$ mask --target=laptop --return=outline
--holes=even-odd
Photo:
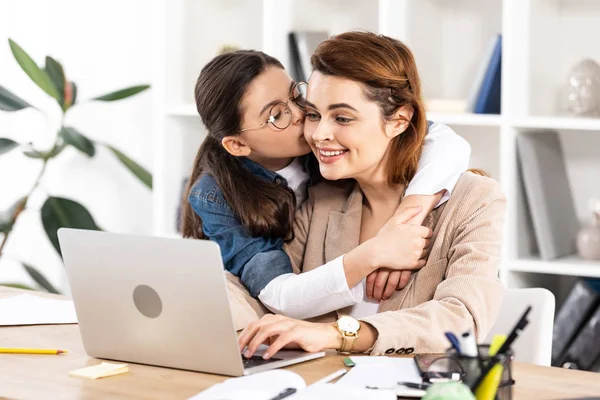
[[[229,303],[220,249],[216,243],[205,240],[154,237],[62,228],[57,233],[71,289],[85,351],[92,357],[233,376],[240,376],[281,367],[325,356],[325,352],[313,353],[291,350],[280,351],[267,361],[260,357],[267,348],[263,345],[254,358],[247,359],[241,356]]]

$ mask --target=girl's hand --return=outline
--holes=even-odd
[[[299,348],[309,352],[315,352],[327,349],[336,349],[341,347],[341,334],[332,323],[315,323],[289,318],[281,315],[269,314],[257,321],[250,323],[243,331],[238,339],[241,352],[247,347],[243,355],[248,358],[252,357],[261,344],[266,344],[270,345],[262,357],[267,360],[283,348]]]
[[[414,209],[398,210],[380,230],[376,236],[363,243],[363,245],[367,245],[373,261],[370,264],[376,268],[386,268],[394,270],[414,270],[422,268],[426,262],[426,257],[423,258],[424,253],[426,256],[431,240],[432,232],[429,228],[417,225],[412,225],[407,223],[413,215]]]
[[[366,281],[366,296],[377,301],[388,300],[396,290],[401,290],[407,285],[411,275],[415,270],[406,270],[392,271],[388,269],[382,268],[368,275]],[[421,257],[421,261],[426,261],[429,254],[430,246],[430,239],[426,239],[426,244],[428,247],[424,248]]]

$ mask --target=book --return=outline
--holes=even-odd
[[[318,45],[329,37],[328,33],[323,31],[296,31],[290,33],[288,37],[290,48],[292,63],[292,74],[296,82],[307,81],[312,73],[312,66],[310,60],[311,57]]]
[[[566,351],[574,338],[593,312],[600,304],[600,279],[578,279],[573,285],[565,301],[556,316],[553,330],[552,351],[552,366],[563,366]]]
[[[576,365],[577,369],[586,370],[590,370],[600,356],[600,347],[599,343],[600,333],[600,307],[597,307],[592,316],[587,321],[584,326],[578,334],[572,344],[570,345],[564,360],[565,363],[571,363]]]
[[[540,255],[541,260],[549,260],[575,253],[576,249],[576,237],[580,228],[574,205],[571,189],[565,166],[563,152],[558,132],[551,130],[545,130],[526,133],[517,136],[517,153],[527,206],[529,210]]]
[[[215,400],[219,399],[238,400],[264,400],[276,398],[280,394],[290,388],[296,390],[295,394],[289,399],[309,399],[320,400],[341,398],[351,400],[359,400],[367,398],[378,400],[396,400],[396,393],[391,390],[372,390],[364,388],[359,389],[342,385],[325,383],[307,386],[303,378],[298,374],[288,370],[271,370],[251,375],[237,378],[230,378],[221,383],[212,386],[208,389],[190,398],[190,400]]]
[[[300,56],[296,38],[296,34],[293,32],[288,33],[288,43],[290,55],[290,74],[292,78],[295,82],[300,82],[304,80],[304,72],[300,60]]]
[[[474,112],[475,106],[479,93],[481,87],[489,64],[490,64],[498,38],[495,36],[489,40],[484,56],[481,60],[480,64],[471,87],[467,100],[466,109],[470,112]]]
[[[497,35],[493,51],[488,65],[481,83],[473,110],[474,113],[483,114],[501,114],[501,71],[502,49],[502,35]]]

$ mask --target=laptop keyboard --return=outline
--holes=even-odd
[[[245,368],[249,368],[257,366],[266,364],[277,361],[281,361],[283,359],[273,357],[269,359],[266,360],[259,356],[252,356],[251,358],[247,358],[242,356],[244,369]]]

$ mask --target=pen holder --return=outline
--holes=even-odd
[[[478,345],[479,357],[470,357],[458,354],[454,349],[447,350],[447,355],[451,355],[457,359],[462,368],[464,374],[462,379],[465,384],[469,386],[475,382],[491,358],[488,354],[490,345],[485,344]],[[503,370],[495,399],[500,400],[512,400],[512,388],[515,382],[512,378],[512,361],[514,357],[512,350],[508,350],[506,360],[499,365],[503,365]]]

